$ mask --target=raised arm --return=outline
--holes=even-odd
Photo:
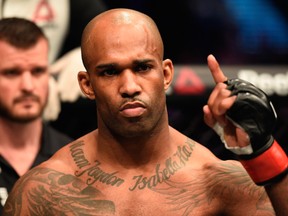
[[[235,153],[246,170],[254,182],[258,185],[264,186],[277,215],[287,215],[288,209],[288,187],[287,172],[288,162],[286,154],[274,139],[272,135],[273,123],[276,123],[276,114],[272,104],[264,92],[250,83],[243,80],[235,79],[228,79],[224,74],[214,56],[208,55],[208,65],[216,85],[209,98],[207,104],[203,107],[204,119],[207,125],[214,129],[220,137],[226,148]]]

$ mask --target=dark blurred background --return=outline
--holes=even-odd
[[[173,0],[124,0],[120,1],[116,0],[105,0],[110,7],[126,7],[136,9],[145,13],[152,17],[156,22],[162,34],[166,50],[166,57],[173,59],[174,63],[181,64],[206,64],[206,58],[208,54],[212,53],[219,59],[222,64],[287,64],[288,58],[288,0],[184,0],[179,1]]]

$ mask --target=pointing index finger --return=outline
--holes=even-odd
[[[215,57],[211,54],[207,57],[208,66],[210,70],[212,75],[215,82],[216,83],[227,81],[227,78],[222,71]]]

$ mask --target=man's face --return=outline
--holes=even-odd
[[[166,119],[166,100],[165,92],[166,88],[165,83],[167,79],[160,54],[159,48],[152,35],[147,35],[144,28],[127,28],[125,26],[120,28],[108,35],[96,36],[97,45],[95,47],[91,44],[89,70],[90,81],[96,100],[98,115],[98,126],[109,129],[112,133],[127,137],[137,137],[149,132],[156,128],[156,125],[167,124]]]
[[[49,80],[48,67],[48,44],[46,40],[40,39],[33,47],[26,49],[18,49],[3,41],[0,41],[0,118],[4,118],[16,122],[23,123],[35,120],[37,118],[41,117],[47,101],[48,95],[48,84]]]

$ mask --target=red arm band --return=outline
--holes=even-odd
[[[255,158],[247,160],[240,160],[240,161],[254,182],[258,185],[262,185],[266,184],[263,182],[269,183],[269,180],[273,179],[283,173],[287,172],[288,165],[288,161],[286,153],[284,151],[276,141],[275,140],[269,149],[268,149],[260,155]]]

